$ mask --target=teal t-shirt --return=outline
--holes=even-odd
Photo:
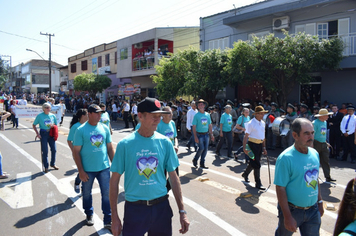
[[[352,222],[344,229],[344,231],[346,230],[356,233],[356,220]],[[351,234],[344,232],[343,232],[338,235],[339,236],[352,236]]]
[[[229,132],[233,129],[231,129],[232,123],[232,116],[230,114],[224,113],[223,114],[220,119],[220,124],[222,124],[222,131],[225,132]]]
[[[169,138],[174,146],[175,142],[175,137],[177,137],[177,133],[176,129],[175,122],[171,120],[168,124],[161,120],[157,127],[157,132]]]
[[[101,117],[100,122],[108,126],[109,128],[110,122],[110,118],[108,113],[106,112],[104,113],[102,113]]]
[[[314,148],[308,148],[308,154],[303,154],[296,150],[294,144],[281,153],[277,159],[276,163],[275,172],[274,184],[286,188],[286,190],[288,201],[297,206],[304,207],[308,207],[314,205],[318,199],[318,189],[319,163],[319,154]]]
[[[327,122],[325,121],[323,122],[318,119],[317,119],[312,122],[314,127],[314,139],[318,141],[323,143],[326,142],[327,124]]]
[[[193,126],[196,125],[196,132],[203,133],[205,133],[209,131],[209,126],[211,123],[211,119],[209,113],[205,112],[203,113],[199,112],[194,115],[194,116],[192,124]]]
[[[78,127],[82,125],[80,122],[78,122],[74,124],[70,129],[67,139],[67,141],[69,141],[73,142],[74,140],[74,135]]]
[[[84,171],[91,172],[95,172],[103,170],[109,167],[109,162],[107,150],[107,143],[112,143],[110,132],[108,126],[104,125],[99,122],[96,126],[92,126],[87,122],[82,125],[78,127],[76,133],[75,131],[73,146],[82,146],[80,153],[83,167]]]
[[[238,124],[242,127],[245,128],[245,123],[249,122],[250,120],[250,116],[246,117],[245,117],[243,115],[239,116],[239,117],[236,124]]]
[[[136,125],[135,130],[136,131],[140,128],[141,124],[140,122]]]
[[[157,132],[156,132],[150,137],[143,137],[137,132],[133,132],[118,143],[111,167],[111,172],[116,172],[120,174],[124,174],[125,199],[130,202],[140,200],[152,200],[163,196],[167,194],[165,170],[172,173],[179,165],[178,158],[175,152],[172,144],[168,138]]]
[[[33,125],[35,125],[39,124],[40,129],[47,130],[49,130],[50,129],[52,124],[58,125],[57,124],[57,120],[55,115],[51,113],[50,112],[47,116],[43,111],[42,113],[38,114],[35,119],[33,123]]]

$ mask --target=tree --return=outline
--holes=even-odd
[[[334,70],[338,68],[339,64],[342,59],[343,43],[340,39],[335,37],[328,40],[321,40],[316,36],[312,36],[302,33],[292,36],[287,33],[289,32],[284,32],[285,38],[280,38],[276,37],[272,34],[262,38],[254,37],[251,43],[240,41],[234,44],[233,48],[229,53],[229,61],[226,70],[229,74],[231,79],[230,83],[237,83],[248,84],[254,81],[259,81],[271,94],[273,99],[285,106],[288,95],[296,84],[303,84],[311,82],[313,78],[311,77],[310,73],[326,70]]]
[[[1,58],[0,56],[0,88],[4,88],[5,84],[8,79],[8,68],[5,63]]]
[[[74,79],[74,90],[81,91],[88,91],[93,100],[98,92],[100,93],[111,85],[111,79],[104,75],[96,75],[92,73],[90,74],[83,73],[79,75],[77,75]]]
[[[226,86],[227,81],[226,72],[223,70],[226,65],[228,57],[226,52],[218,50],[201,51],[191,48],[171,55],[170,58],[161,59],[159,66],[156,66],[157,75],[152,76],[153,80],[157,85],[156,87],[159,94],[162,99],[170,99],[182,95],[187,95],[198,96],[210,102],[213,102],[218,91]]]

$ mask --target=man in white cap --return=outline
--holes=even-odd
[[[320,164],[322,168],[327,182],[336,181],[336,180],[331,178],[330,174],[329,153],[328,146],[331,146],[326,142],[327,124],[326,120],[328,119],[329,115],[333,115],[333,112],[328,112],[328,110],[326,109],[320,109],[319,113],[315,115],[317,119],[312,122],[314,127],[314,147],[318,152],[319,154]]]

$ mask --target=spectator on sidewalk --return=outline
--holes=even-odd
[[[8,176],[4,171],[3,173],[2,166],[2,155],[0,151],[0,179],[7,179],[8,177]]]

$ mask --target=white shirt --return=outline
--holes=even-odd
[[[246,129],[245,133],[249,134],[249,137],[261,140],[264,140],[265,138],[265,123],[263,120],[259,121],[255,118],[244,124]]]
[[[195,115],[196,113],[197,115],[198,110],[189,109],[187,113],[187,119],[186,126],[188,130],[191,130],[192,122]]]
[[[112,112],[118,112],[118,110],[115,103],[113,104],[112,105]]]
[[[132,108],[132,109],[131,113],[135,115],[137,115],[137,107],[135,104]]]
[[[353,134],[355,131],[356,116],[354,115],[352,115],[348,124],[347,131],[345,128],[347,123],[347,119],[348,120],[350,116],[349,115],[345,115],[342,120],[340,125],[340,129],[343,134],[347,132],[348,134],[349,135]]]
[[[130,106],[127,102],[125,106],[124,105],[124,110],[125,112],[129,112],[130,108]]]

